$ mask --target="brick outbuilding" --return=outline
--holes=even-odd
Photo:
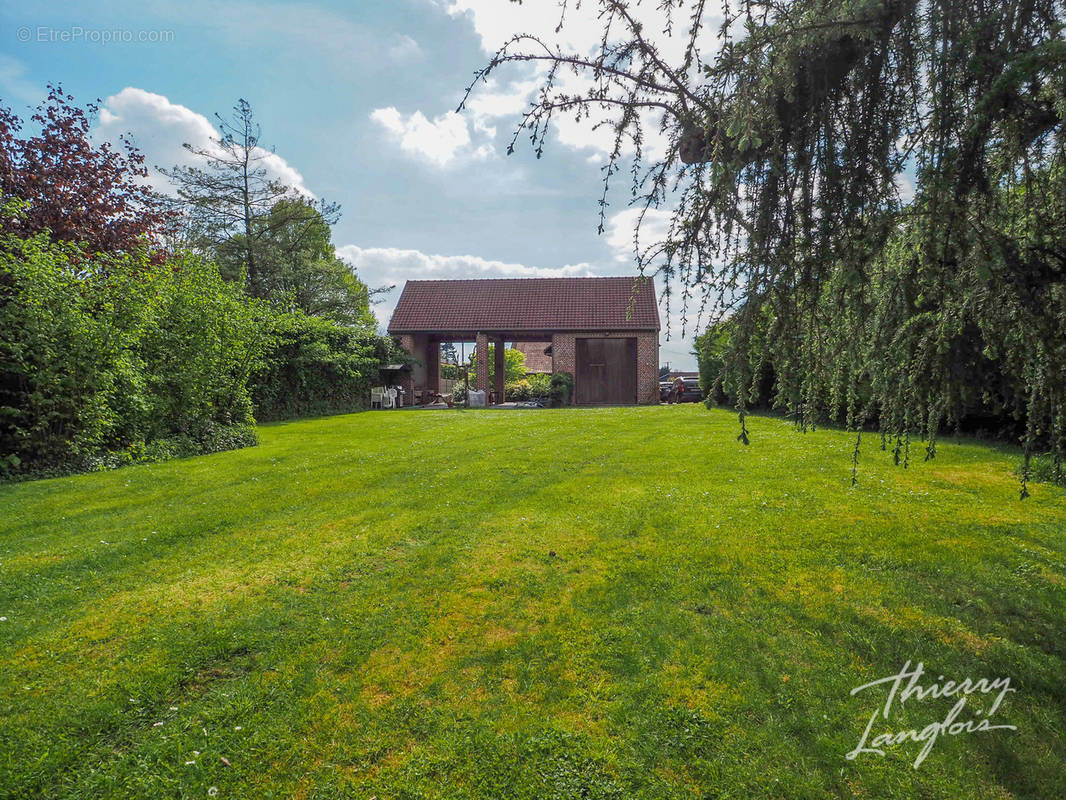
[[[551,278],[407,281],[387,329],[420,362],[405,380],[408,397],[417,389],[437,390],[440,385],[440,343],[475,340],[478,354],[487,352],[490,341],[495,343],[495,394],[498,401],[504,400],[504,342],[539,344],[551,353],[552,372],[567,372],[574,376],[574,401],[577,405],[655,403],[659,402],[658,355],[659,317],[653,281],[649,278],[619,277]],[[488,391],[488,362],[478,357],[476,388]]]

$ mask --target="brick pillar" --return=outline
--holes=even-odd
[[[440,343],[430,339],[426,344],[425,362],[426,364],[426,387],[433,392],[439,392],[440,386]]]
[[[485,392],[486,402],[488,395],[488,376],[489,372],[488,361],[488,338],[486,334],[478,332],[476,339],[476,390]]]
[[[567,372],[574,378],[574,393],[569,400],[573,405],[577,390],[576,359],[576,336],[572,333],[557,333],[552,335],[552,368],[555,373]]]
[[[504,342],[503,338],[499,338],[495,341],[494,354],[494,387],[496,395],[496,403],[504,403],[506,369]]]
[[[401,373],[398,379],[399,383],[404,390],[404,403],[409,405],[413,403],[414,391],[414,380],[411,369]],[[416,337],[409,334],[405,334],[400,337],[400,346],[411,355],[418,357]]]

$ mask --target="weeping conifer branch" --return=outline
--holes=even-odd
[[[616,138],[604,173],[601,230],[612,177],[627,166],[642,224],[653,209],[669,211],[667,235],[634,251],[640,272],[664,276],[668,303],[673,286],[682,286],[682,309],[698,297],[701,320],[728,323],[730,338],[722,373],[723,386],[737,399],[742,441],[748,439],[745,417],[752,390],[770,366],[775,377],[773,401],[806,427],[828,418],[857,431],[874,425],[893,443],[893,461],[907,468],[912,436],[926,440],[926,458],[935,458],[937,437],[976,409],[1013,421],[1027,453],[1047,449],[1059,465],[1066,447],[1066,208],[1066,43],[1062,0],[859,0],[740,0],[715,8],[698,0],[660,0],[657,27],[647,23],[649,5],[627,0],[585,0],[598,10],[604,33],[596,51],[572,54],[534,36],[516,35],[477,73],[468,93],[509,64],[535,65],[544,79],[514,135],[528,134],[539,156],[559,113],[609,126]],[[666,142],[653,160],[646,162],[648,132],[661,133]],[[1022,495],[1030,478],[1027,455]]]

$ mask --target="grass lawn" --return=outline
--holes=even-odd
[[[1066,491],[1038,483],[1025,503],[1017,500],[1016,453],[979,444],[941,443],[937,460],[902,470],[868,436],[855,489],[849,487],[852,436],[831,430],[803,435],[779,419],[751,418],[752,445],[738,444],[735,414],[688,406],[549,411],[377,412],[266,426],[255,449],[0,489],[0,795],[13,797],[594,798],[1066,798]],[[1012,689],[991,721],[1018,728],[941,736],[917,770],[918,742],[845,760],[888,693],[879,686],[850,697],[851,688],[898,672],[907,661],[923,661],[932,681],[1010,677]],[[956,698],[928,698],[894,705],[872,734],[923,727],[946,716]],[[958,720],[981,719],[994,695],[974,694]]]

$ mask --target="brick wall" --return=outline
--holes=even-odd
[[[658,404],[660,395],[659,388],[659,345],[657,332],[640,333],[637,338],[637,378],[638,404]]]
[[[576,346],[575,342],[576,336],[572,333],[553,334],[552,343],[553,372],[567,372],[574,376],[576,369]]]
[[[576,377],[576,338],[637,338],[637,402],[641,404],[657,404],[659,400],[659,382],[658,333],[654,331],[606,333],[598,332],[579,332],[554,334],[552,340],[553,372],[568,372]]]

